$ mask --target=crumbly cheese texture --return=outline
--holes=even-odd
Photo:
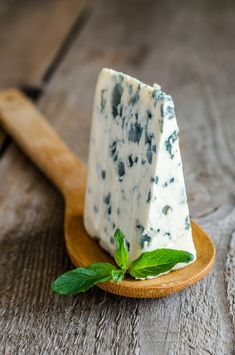
[[[179,144],[179,130],[177,125],[173,101],[171,97],[163,92],[159,86],[155,84],[151,87],[127,75],[108,69],[102,69],[98,79],[95,96],[90,144],[88,179],[85,203],[84,221],[85,227],[89,235],[98,239],[102,247],[112,254],[115,249],[113,235],[117,227],[124,232],[126,238],[130,261],[136,259],[141,253],[161,248],[169,248],[189,251],[196,257],[196,252],[193,242]],[[183,267],[189,264],[177,264],[175,268]]]

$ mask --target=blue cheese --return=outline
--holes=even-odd
[[[98,79],[95,96],[90,143],[88,178],[85,202],[84,222],[86,230],[91,237],[97,238],[104,249],[113,254],[115,247],[113,237],[115,231],[118,227],[123,231],[126,237],[130,261],[137,258],[141,253],[161,248],[170,248],[189,251],[197,258],[193,242],[179,146],[179,130],[177,125],[173,101],[171,97],[163,92],[159,86],[155,84],[151,87],[127,75],[108,69],[102,69]],[[186,264],[178,264],[175,268],[184,267]]]

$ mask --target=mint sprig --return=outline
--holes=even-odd
[[[62,295],[66,295],[85,292],[92,287],[97,283],[105,282],[113,279],[112,273],[116,270],[115,266],[109,263],[95,263],[85,268],[81,267],[75,269],[71,271],[65,273],[58,277],[51,286],[53,291]]]
[[[125,237],[121,230],[117,229],[114,235],[114,240],[117,247],[114,254],[114,258],[119,269],[110,263],[96,263],[86,267],[80,267],[65,273],[58,277],[51,285],[52,290],[57,293],[63,295],[68,295],[85,292],[90,288],[99,283],[110,281],[118,282],[122,281],[126,273],[135,278],[145,278],[151,276],[158,276],[158,275],[171,270],[177,263],[188,263],[194,259],[194,257],[191,253],[182,250],[168,249],[165,248],[143,253],[135,260],[128,264],[128,251],[126,247]]]
[[[133,277],[138,278],[145,278],[151,276],[157,276],[162,273],[166,272],[170,270],[178,263],[187,263],[193,260],[194,256],[190,253],[185,251],[180,250],[168,249],[164,248],[162,249],[158,249],[153,251],[147,252],[142,253],[139,258],[138,258],[131,263],[128,269],[129,274]]]
[[[114,258],[116,263],[122,270],[126,270],[128,266],[128,251],[126,247],[125,241],[125,237],[122,231],[118,229],[117,229],[114,235],[114,240],[116,244],[117,248],[114,254]]]

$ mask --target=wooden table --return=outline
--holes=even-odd
[[[0,282],[1,306],[0,331],[0,354],[139,354],[143,355],[162,354],[234,354],[235,324],[235,101],[235,7],[233,1],[216,1],[202,0],[181,2],[148,0],[101,0],[90,4],[78,0],[10,1],[0,1],[0,87],[18,86],[31,96],[50,122],[74,152],[87,162],[90,122],[95,83],[99,70],[105,66],[129,73],[150,84],[155,80],[174,98],[181,134],[181,147],[191,214],[211,235],[217,247],[217,257],[214,269],[206,278],[194,286],[180,293],[164,299],[146,300],[125,299],[104,292],[96,288],[82,295],[64,298],[53,294],[50,289],[50,284],[58,275],[72,267],[65,251],[63,236],[63,215],[64,207],[62,198],[54,188],[2,132],[0,138],[1,155],[0,164]]]

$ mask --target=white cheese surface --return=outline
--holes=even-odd
[[[148,86],[129,76],[107,69],[103,69],[99,76],[96,89],[93,112],[88,171],[88,180],[85,203],[84,221],[85,227],[89,235],[98,239],[102,247],[112,254],[115,249],[113,234],[117,228],[121,229],[126,237],[130,260],[136,259],[142,252],[154,250],[160,248],[170,248],[189,251],[197,258],[193,242],[179,146],[179,133],[172,98],[164,93],[158,85]],[[183,267],[189,264],[177,264],[175,268]]]

